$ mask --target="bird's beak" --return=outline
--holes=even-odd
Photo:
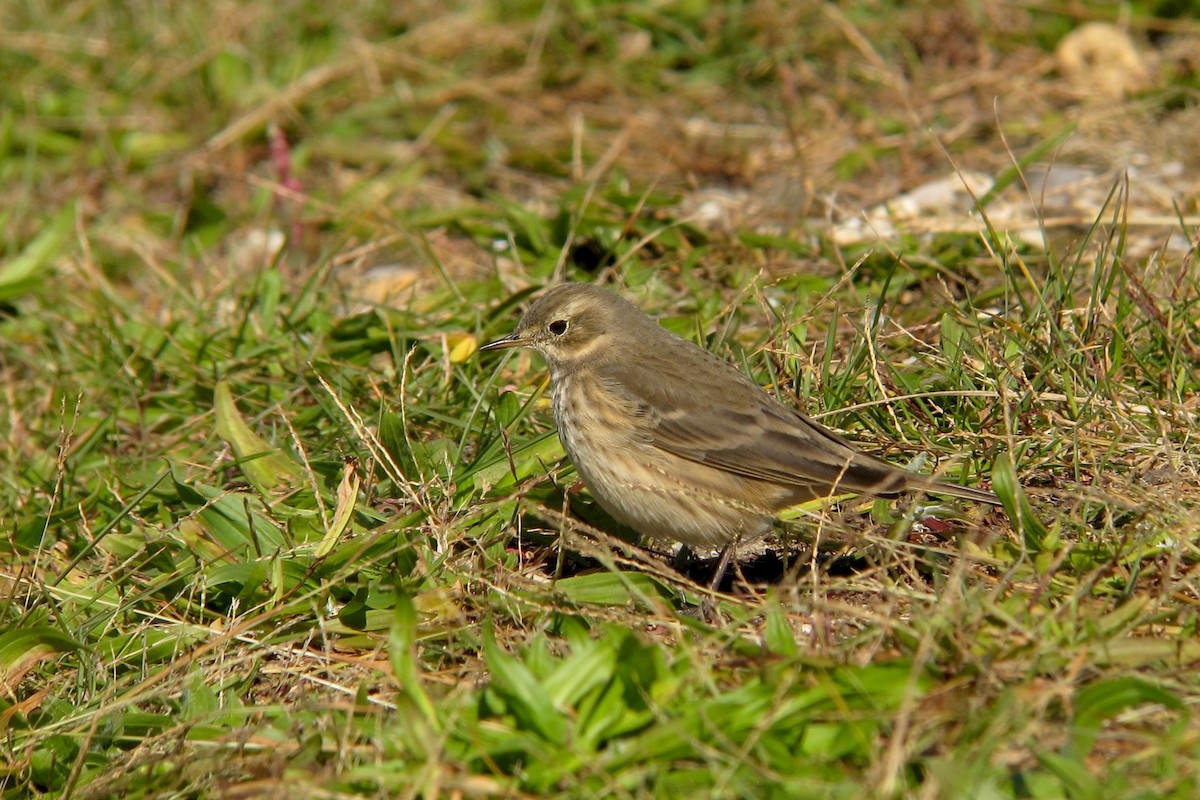
[[[479,349],[481,351],[488,351],[506,349],[524,346],[528,344],[528,340],[517,331],[507,336],[482,345]]]

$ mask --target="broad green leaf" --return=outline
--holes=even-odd
[[[1067,791],[1065,796],[1082,800],[1097,800],[1101,797],[1100,784],[1082,761],[1063,756],[1056,753],[1044,751],[1037,754],[1039,761],[1062,782]]]
[[[237,559],[248,556],[266,556],[284,546],[284,537],[276,523],[261,512],[260,496],[242,492],[231,492],[200,484],[187,484],[176,478],[175,487],[180,499],[198,511],[190,521],[199,525],[180,526],[188,541],[197,535],[196,526],[211,541],[216,543],[226,552],[206,555],[206,559],[218,555]]]
[[[768,648],[773,652],[785,656],[795,656],[798,650],[794,632],[779,602],[773,602],[767,609],[765,623],[764,638]]]
[[[557,665],[553,672],[542,681],[543,689],[553,704],[560,707],[577,706],[587,693],[610,680],[616,667],[616,650],[607,643],[592,642],[590,647],[579,649]]]
[[[1184,704],[1173,694],[1140,678],[1129,676],[1094,682],[1077,691],[1074,703],[1074,720],[1071,731],[1071,738],[1066,748],[1066,754],[1083,759],[1091,750],[1104,722],[1124,710],[1139,705],[1150,703],[1157,704],[1176,711],[1184,710]]]
[[[1141,667],[1157,662],[1180,665],[1192,665],[1200,662],[1200,640],[1192,638],[1179,640],[1163,638],[1123,637],[1100,642],[1091,645],[1089,651],[1090,661],[1097,665],[1119,665],[1129,667]]]
[[[48,277],[50,263],[59,253],[72,230],[75,219],[75,208],[72,203],[61,210],[25,248],[15,258],[0,266],[0,302],[25,294],[34,289]]]
[[[76,640],[49,626],[16,627],[0,634],[0,671],[5,679],[11,674],[15,674],[42,658],[55,654],[74,651],[81,646]]]
[[[216,693],[206,682],[204,672],[196,668],[189,677],[188,683],[181,696],[180,717],[184,720],[191,721],[204,718],[216,712],[220,707],[220,702]]]
[[[417,654],[417,614],[413,599],[408,593],[398,591],[396,595],[395,614],[389,635],[389,657],[395,677],[405,695],[421,713],[427,723],[435,730],[441,729],[438,714],[424,687],[424,682]]]
[[[117,664],[125,664],[137,668],[172,661],[196,644],[211,638],[213,632],[203,626],[180,623],[150,627],[134,632],[101,637],[94,644],[96,651],[107,661],[110,669]]]
[[[1057,536],[1052,534],[1041,521],[1030,504],[1016,476],[1016,472],[1008,453],[1002,453],[994,460],[992,473],[993,489],[1000,499],[1007,515],[1014,526],[1022,536],[1026,549],[1033,554],[1039,554],[1053,549],[1057,542]]]
[[[316,555],[319,559],[325,556],[331,551],[348,527],[357,501],[361,480],[358,474],[357,464],[349,461],[345,466],[343,477],[337,491],[337,505],[333,520],[316,550]]]
[[[565,452],[556,432],[551,432],[512,450],[511,455],[499,446],[484,456],[488,459],[468,473],[474,490],[481,492],[508,487],[535,474],[542,473],[565,457]]]
[[[950,313],[944,313],[941,319],[940,328],[940,340],[943,357],[953,367],[958,364],[961,353],[961,345],[964,335],[963,327]]]
[[[415,479],[420,475],[410,447],[401,415],[393,412],[385,412],[380,416],[379,429],[380,442],[404,477]]]
[[[670,589],[651,576],[644,573],[603,571],[575,576],[557,581],[554,585],[556,590],[575,602],[583,604],[605,606],[623,606],[635,600],[640,601],[654,595],[670,599],[673,595]]]
[[[219,381],[215,389],[215,409],[218,435],[231,447],[238,460],[238,466],[247,480],[263,498],[269,500],[276,494],[295,488],[303,483],[303,474],[299,465],[283,452],[253,432],[244,422],[234,402],[229,385],[226,381]]]
[[[534,732],[549,743],[565,744],[569,728],[567,719],[553,704],[539,681],[526,665],[516,657],[505,653],[496,642],[492,626],[489,622],[483,628],[483,646],[484,656],[492,676],[492,688],[504,701],[506,706],[521,727]]]

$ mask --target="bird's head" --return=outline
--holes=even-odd
[[[590,284],[564,283],[552,287],[535,300],[511,334],[482,346],[479,350],[486,351],[526,346],[536,349],[545,359],[552,373],[584,363],[616,344],[649,321],[637,308],[611,291]]]

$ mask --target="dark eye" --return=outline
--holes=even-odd
[[[550,323],[548,327],[549,331],[556,336],[561,336],[568,330],[568,322],[564,320],[555,320]]]

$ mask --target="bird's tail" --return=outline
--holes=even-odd
[[[999,506],[1003,503],[997,495],[990,491],[958,485],[935,479],[929,479],[921,489],[936,494],[943,494],[977,502]]]

